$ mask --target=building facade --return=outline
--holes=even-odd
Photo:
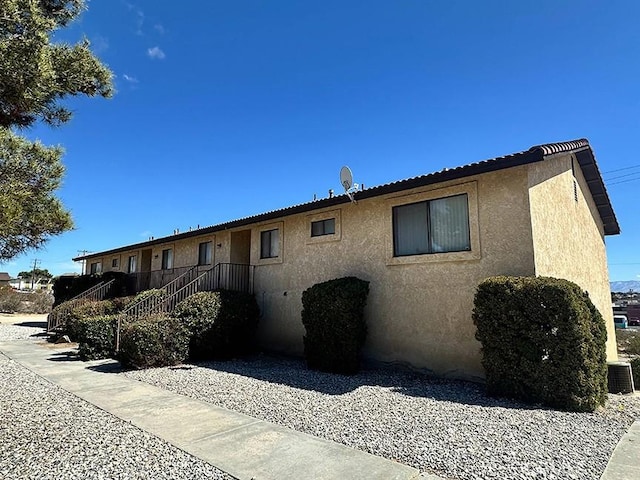
[[[141,287],[164,284],[183,270],[195,266],[203,272],[218,264],[252,264],[252,286],[262,313],[258,337],[265,348],[296,355],[303,354],[302,292],[316,283],[353,274],[371,283],[366,312],[368,332],[364,355],[377,361],[405,363],[440,374],[463,378],[483,378],[480,349],[472,319],[473,301],[477,285],[485,278],[496,275],[551,276],[571,280],[586,290],[606,321],[608,333],[607,353],[610,360],[617,359],[604,237],[620,231],[590,146],[586,140],[538,146],[519,153],[359,191],[353,203],[345,194],[210,227],[84,256],[87,273],[116,270],[139,276]]]

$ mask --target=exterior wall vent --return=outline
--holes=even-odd
[[[630,363],[624,362],[608,362],[608,389],[609,393],[620,394],[628,394],[634,392],[634,386],[631,366]]]

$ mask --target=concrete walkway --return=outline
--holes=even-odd
[[[30,342],[0,343],[0,352],[67,391],[213,465],[239,479],[274,480],[307,478],[320,480],[327,479],[408,480],[417,478],[435,480],[440,477],[420,473],[416,469],[351,448],[164,390],[160,388],[115,374],[119,369],[119,364],[113,360],[82,362],[63,354],[70,348]]]
[[[640,421],[636,421],[630,428],[617,445],[600,480],[623,480],[640,479]]]

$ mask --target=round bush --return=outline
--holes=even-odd
[[[159,315],[154,317],[148,317],[142,320],[129,324],[123,325],[121,332],[120,347],[118,358],[124,366],[138,369],[175,365],[181,363],[188,357],[189,332],[178,320],[168,316]]]
[[[65,333],[74,341],[78,341],[81,332],[79,329],[79,321],[93,317],[102,317],[112,315],[117,313],[114,304],[111,300],[93,301],[88,301],[81,299],[69,301],[55,308],[64,308],[65,304],[72,303],[72,308],[64,315],[65,319]]]
[[[116,315],[106,315],[93,317],[83,318],[76,321],[76,340],[79,344],[79,355],[82,360],[94,360],[98,359],[109,358],[114,355],[115,343],[115,331],[117,319]]]
[[[245,354],[252,349],[259,316],[259,310],[254,296],[246,293],[221,290],[214,292],[199,292],[189,297],[177,305],[172,315],[181,321],[190,332],[190,340],[189,357],[195,360],[214,359],[226,359]]]
[[[350,374],[356,373],[360,366],[360,352],[366,338],[367,328],[364,316],[364,309],[369,290],[369,282],[353,277],[346,277],[317,284],[304,291],[302,297],[302,321],[307,332],[303,339],[305,355],[308,366],[313,369],[337,373]]]
[[[577,285],[566,280],[543,277],[494,277],[481,282],[476,293],[473,320],[477,327],[476,338],[482,343],[483,363],[486,375],[487,391],[490,395],[511,397],[534,403],[542,403],[549,406],[578,411],[592,411],[599,405],[603,405],[607,398],[606,327],[603,319],[585,292]]]

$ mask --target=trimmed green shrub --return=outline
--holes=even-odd
[[[79,321],[93,317],[100,317],[113,315],[117,312],[114,304],[111,300],[93,301],[88,301],[80,299],[71,301],[77,304],[65,315],[65,333],[74,341],[79,341],[81,333],[79,329]]]
[[[634,386],[636,391],[640,391],[640,357],[630,360],[632,371]]]
[[[174,310],[173,316],[181,321],[190,332],[189,357],[194,360],[215,359],[226,359],[245,354],[253,348],[255,333],[258,322],[259,311],[254,295],[240,292],[221,290],[214,292],[200,292],[193,295],[178,304]]]
[[[117,297],[110,300],[112,301],[114,307],[114,311],[117,313],[122,312],[128,305],[132,303],[135,298],[135,296],[125,296],[121,297]]]
[[[92,360],[112,357],[114,355],[115,343],[115,330],[117,319],[116,315],[107,315],[77,319],[75,324],[76,332],[76,340],[79,344],[79,357],[83,360]]]
[[[592,411],[599,405],[603,405],[607,399],[606,327],[603,319],[585,292],[577,285],[566,280],[544,277],[493,277],[481,282],[476,292],[473,320],[477,328],[476,338],[482,343],[483,363],[486,375],[486,388],[489,395],[510,397],[533,403],[541,403],[549,406],[576,411]]]
[[[161,289],[151,289],[140,292],[136,295],[130,303],[134,304],[142,301],[148,298],[153,297],[157,297],[158,299],[162,299],[166,298],[166,294],[165,290]]]
[[[118,358],[124,366],[138,369],[175,365],[181,363],[187,358],[189,342],[189,331],[178,319],[160,315],[148,318],[132,323],[123,325],[121,332],[120,347]]]
[[[350,374],[356,373],[360,366],[360,352],[366,338],[367,328],[364,316],[364,310],[369,290],[369,282],[353,277],[345,277],[317,284],[304,291],[302,295],[302,321],[307,332],[303,339],[305,355],[308,366],[313,369],[337,373]]]

